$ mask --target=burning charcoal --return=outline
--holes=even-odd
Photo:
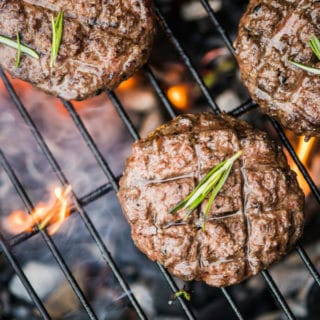
[[[80,303],[74,292],[70,286],[69,282],[65,278],[58,286],[55,290],[50,290],[50,295],[46,299],[46,306],[49,313],[53,319],[61,319],[65,315],[69,313],[76,313],[80,308]],[[84,287],[84,279],[85,279],[83,270],[79,269],[73,271],[75,277],[78,281],[80,287]]]
[[[7,290],[3,290],[0,286],[0,319],[5,319],[6,317],[5,315],[9,314],[10,310],[10,299],[9,294]]]
[[[41,299],[47,296],[54,289],[61,278],[62,274],[58,267],[37,262],[29,262],[22,268],[37,293]],[[10,282],[9,287],[11,293],[16,296],[28,302],[32,301],[29,295],[17,275],[15,275]]]
[[[318,284],[317,283],[313,283],[313,284],[311,287],[307,297],[307,308],[308,320],[317,320],[319,319],[320,311],[320,303],[319,305],[320,297],[320,289]]]
[[[271,269],[271,273],[274,279],[279,285],[281,292],[287,296],[290,296],[298,292],[300,288],[302,288],[309,278],[309,275],[306,269],[304,269],[300,260],[298,254],[293,254],[285,259],[281,264],[274,265]]]
[[[32,319],[33,320],[40,320],[43,318],[38,315],[35,314],[34,309],[29,305],[23,305],[19,304],[14,306],[12,312],[12,316],[8,319],[12,320],[10,319],[28,320]]]

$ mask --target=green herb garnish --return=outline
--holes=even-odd
[[[17,39],[16,41],[9,38],[5,36],[0,35],[0,43],[6,45],[10,47],[18,50],[17,61],[16,65],[20,64],[19,53],[20,51],[20,57],[21,55],[21,54],[25,54],[33,58],[38,59],[40,58],[39,54],[36,51],[29,47],[25,45],[21,44],[20,37],[17,32]]]
[[[318,39],[314,34],[309,41],[308,43],[312,50],[319,60],[320,60],[320,39]],[[304,70],[315,74],[320,75],[320,69],[308,66],[305,65],[294,61],[290,61],[290,63]]]
[[[186,220],[194,210],[205,200],[207,196],[211,193],[210,197],[206,205],[203,219],[202,228],[204,230],[208,214],[213,202],[228,178],[234,163],[242,154],[242,151],[239,151],[229,159],[223,161],[216,166],[203,178],[192,192],[183,200],[170,210],[170,213],[173,214],[179,210],[188,209],[188,213],[185,217]]]
[[[50,65],[51,69],[54,65],[58,56],[62,38],[63,24],[63,11],[60,11],[56,19],[52,16],[51,15],[52,31],[52,43],[51,50]]]
[[[173,299],[176,299],[181,296],[186,300],[189,301],[191,301],[191,295],[189,293],[184,290],[180,290],[176,292],[175,293],[173,297]]]
[[[314,35],[310,38],[309,44],[315,54],[320,61],[320,39],[319,39]]]
[[[17,29],[17,54],[16,63],[16,67],[17,69],[20,65],[21,59],[21,44],[19,32]]]

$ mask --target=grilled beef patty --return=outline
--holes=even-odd
[[[131,226],[132,237],[137,247],[151,259],[160,262],[174,275],[185,280],[202,280],[213,286],[225,286],[237,283],[267,267],[287,253],[301,235],[304,221],[303,209],[304,197],[298,186],[295,174],[289,168],[281,148],[270,140],[264,132],[254,129],[246,123],[225,115],[218,117],[209,112],[196,115],[186,115],[178,117],[154,131],[146,138],[135,142],[120,184],[119,198],[124,212]],[[201,227],[206,201],[184,222],[186,211],[182,210],[172,215],[168,212],[189,194],[208,171],[222,161],[233,156],[238,150],[243,150],[243,154],[235,163],[228,179],[211,207],[204,232]]]
[[[36,50],[40,55],[40,61],[24,55],[22,57],[20,67],[16,69],[15,64],[17,54],[16,50],[0,44],[0,65],[9,71],[12,76],[28,81],[44,91],[69,100],[74,99],[80,100],[96,94],[102,90],[115,88],[122,81],[130,76],[147,61],[151,47],[155,30],[153,14],[149,0],[117,0],[113,1],[101,0],[88,1],[84,0],[75,1],[71,0],[1,0],[0,5],[0,33],[15,40],[18,29],[22,43]],[[50,69],[51,38],[52,34],[51,16],[57,17],[60,8],[64,13],[64,27],[63,36],[58,58],[54,67]]]
[[[320,68],[320,63],[307,43],[313,34],[320,38],[320,2],[315,0],[285,0],[280,1],[266,0],[251,0],[246,12],[240,21],[239,32],[235,44],[238,59],[243,80],[255,101],[259,103],[263,111],[279,120],[283,125],[299,134],[310,136],[320,136],[320,76],[305,71],[292,65],[289,60]]]

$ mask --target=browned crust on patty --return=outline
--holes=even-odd
[[[242,78],[254,100],[258,102],[264,112],[280,121],[283,126],[289,128],[298,134],[310,136],[320,136],[320,76],[305,71],[292,65],[290,60],[302,63],[309,66],[320,68],[320,63],[312,51],[308,43],[312,35],[320,37],[320,2],[315,0],[309,1],[287,1],[251,0],[247,9],[240,22],[238,36],[235,42],[237,57],[240,67]]]
[[[0,29],[2,35],[15,39],[17,30],[19,30],[22,43],[36,50],[40,55],[40,61],[23,55],[20,67],[16,69],[15,64],[17,51],[4,45],[0,45],[0,65],[9,71],[12,76],[28,81],[37,87],[49,93],[69,100],[74,99],[80,100],[96,94],[102,90],[115,88],[122,81],[129,77],[147,61],[151,48],[155,31],[154,14],[149,0],[119,0],[115,1],[99,0],[90,1],[50,0],[5,0],[0,2]],[[64,27],[63,36],[58,58],[54,67],[50,69],[51,37],[51,16],[56,17],[61,8],[64,13]]]
[[[127,160],[125,171],[120,181],[120,190],[118,194],[124,213],[131,226],[132,237],[137,247],[151,259],[164,265],[172,274],[185,280],[202,280],[213,286],[225,286],[237,283],[258,272],[281,258],[290,250],[302,233],[304,217],[303,212],[304,196],[297,183],[295,174],[289,168],[281,148],[269,139],[264,132],[254,129],[246,123],[224,115],[217,117],[209,112],[195,115],[184,115],[178,117],[154,131],[146,138],[135,142],[132,149],[132,154]],[[183,209],[172,215],[168,212],[187,195],[208,171],[223,160],[235,154],[239,150],[243,150],[243,155],[234,165],[230,176],[212,206],[206,228],[202,231],[201,226],[205,202],[191,216],[187,221],[182,221],[186,213]]]

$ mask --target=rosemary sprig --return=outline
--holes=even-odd
[[[17,35],[17,39],[16,41],[9,38],[5,36],[0,35],[0,43],[8,46],[9,47],[16,49],[22,53],[20,54],[25,54],[33,58],[38,59],[40,58],[39,54],[36,51],[29,47],[25,45],[21,44],[20,38],[21,37]],[[19,48],[20,46],[20,50]]]
[[[309,43],[310,46],[313,51],[319,60],[320,60],[320,39],[319,39],[314,35],[313,35],[310,40]]]
[[[314,34],[309,41],[309,45],[316,56],[320,61],[320,39],[318,39]],[[290,61],[290,63],[304,70],[315,74],[320,75],[320,69],[308,66],[305,65],[294,61]]]
[[[191,301],[191,295],[187,292],[184,290],[180,290],[176,292],[175,293],[173,297],[173,299],[176,299],[181,296],[187,301]]]
[[[19,32],[17,29],[17,54],[16,63],[16,67],[17,69],[20,65],[21,59],[21,44]]]
[[[208,214],[213,202],[228,178],[234,163],[242,154],[241,150],[234,155],[230,158],[221,162],[216,166],[203,178],[192,192],[184,199],[173,208],[170,210],[170,214],[174,214],[181,209],[188,209],[188,212],[184,219],[187,219],[190,215],[207,197],[211,193],[210,197],[206,205],[203,219],[202,228],[204,230]]]
[[[54,65],[58,56],[62,38],[63,24],[63,11],[60,11],[56,19],[52,16],[51,15],[52,31],[52,43],[51,50],[50,65],[51,69]]]

